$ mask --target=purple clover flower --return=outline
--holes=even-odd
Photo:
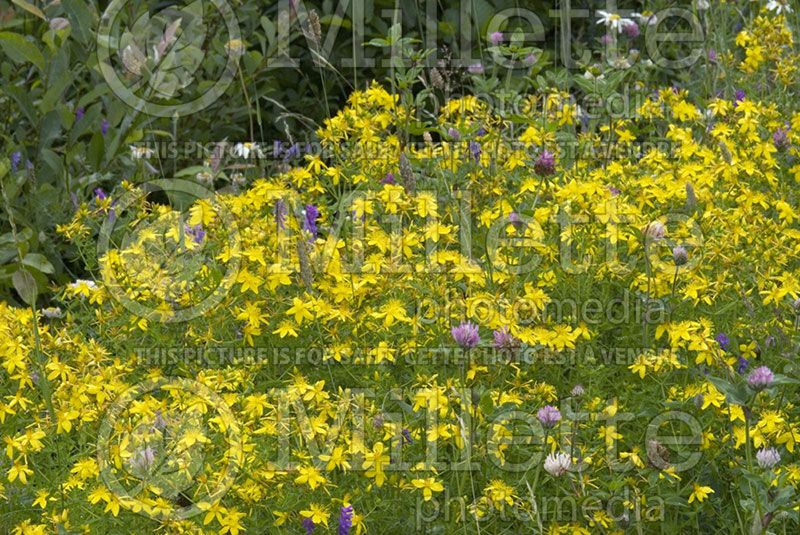
[[[761,448],[756,454],[757,461],[759,466],[764,469],[770,469],[779,463],[781,459],[780,455],[776,449],[772,447],[768,448]]]
[[[634,23],[628,23],[623,26],[623,32],[627,37],[632,39],[638,37],[640,34],[640,30],[638,24]]]
[[[468,68],[468,72],[471,74],[477,74],[475,75],[483,74],[484,70],[483,64],[479,63],[474,63],[476,64],[471,64]]]
[[[498,32],[494,32],[489,35],[489,39],[490,43],[494,46],[496,46],[500,45],[503,41],[504,37],[502,32],[496,31]]]
[[[480,341],[479,330],[478,326],[470,322],[462,322],[459,326],[451,328],[451,334],[455,342],[463,348],[465,349],[469,349],[477,346]]]
[[[560,421],[562,417],[560,411],[555,407],[550,405],[546,405],[537,411],[537,419],[547,428],[552,428]]]
[[[774,373],[766,366],[760,366],[751,372],[747,379],[748,384],[753,390],[760,391],[770,386],[774,380]]]
[[[778,128],[773,134],[772,138],[774,146],[779,150],[783,150],[789,147],[790,143],[788,137],[788,129],[782,128]]]
[[[352,527],[353,511],[352,505],[347,505],[349,506],[341,507],[340,511],[338,531],[338,535],[349,535],[350,531]]]
[[[502,350],[512,350],[519,347],[519,342],[509,331],[507,327],[503,327],[502,329],[493,331],[494,345],[495,349]]]
[[[553,153],[545,149],[540,154],[534,165],[534,169],[536,173],[542,176],[548,176],[554,174],[555,170],[555,158]]]

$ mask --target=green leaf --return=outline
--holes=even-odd
[[[92,27],[94,19],[94,15],[92,11],[83,0],[63,0],[62,4],[73,28],[75,37],[82,43],[88,43],[93,35]]]
[[[0,32],[0,47],[15,63],[23,63],[28,62],[32,63],[43,72],[45,68],[45,60],[43,54],[36,45],[21,35],[13,32]]]
[[[36,282],[33,276],[27,271],[23,269],[19,269],[12,275],[12,282],[15,289],[25,303],[31,305],[35,302],[38,291]]]
[[[23,258],[22,263],[27,266],[34,268],[43,273],[52,274],[54,273],[54,268],[47,258],[43,255],[38,253],[29,253]]]
[[[39,8],[25,0],[10,0],[15,4],[26,11],[42,19],[43,20],[47,20],[43,12]]]

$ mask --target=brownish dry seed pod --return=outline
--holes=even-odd
[[[321,40],[322,36],[321,25],[318,13],[314,10],[311,10],[308,15],[308,23],[307,36],[318,48],[321,44]]]
[[[445,88],[445,82],[442,75],[438,69],[434,67],[430,71],[430,76],[431,84],[436,88],[442,90]]]
[[[416,179],[408,157],[405,153],[401,153],[399,161],[400,173],[402,186],[403,186],[407,194],[413,194],[416,187]]]

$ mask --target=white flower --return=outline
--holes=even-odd
[[[51,319],[61,318],[63,315],[62,310],[58,307],[48,307],[43,309],[42,308],[42,313],[46,318]]]
[[[238,143],[234,146],[233,150],[233,154],[238,157],[246,159],[250,159],[250,154],[252,153],[256,156],[261,156],[261,151],[258,145],[255,143],[245,142],[247,143]]]
[[[624,27],[630,24],[636,24],[633,20],[621,17],[617,14],[610,13],[599,9],[597,12],[600,18],[596,24],[604,24],[613,32],[620,33]]]
[[[756,454],[757,461],[760,467],[765,469],[769,469],[773,467],[780,462],[781,458],[778,452],[775,448],[761,448]]]
[[[634,19],[638,20],[641,24],[645,24],[650,26],[654,26],[658,23],[658,19],[656,15],[648,13],[632,13],[631,16]]]
[[[557,453],[552,453],[547,456],[544,462],[544,469],[550,474],[555,477],[559,477],[568,471],[571,465],[571,461],[570,456],[562,452]]]
[[[710,4],[708,0],[696,0],[696,7],[699,11],[703,11],[708,9],[710,8]]]
[[[97,290],[98,288],[97,284],[93,281],[89,280],[79,279],[69,284],[68,287],[72,292],[74,296],[83,295],[81,296],[89,297],[93,291]]]
[[[147,147],[131,145],[130,147],[132,156],[135,159],[149,159],[156,152],[152,149]]]
[[[788,4],[787,0],[769,0],[766,6],[767,10],[773,11],[777,14],[787,13],[792,13],[793,11],[791,7]]]

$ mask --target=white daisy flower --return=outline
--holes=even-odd
[[[250,158],[251,153],[255,156],[261,156],[261,152],[260,147],[255,143],[248,142],[244,143],[238,143],[234,146],[233,150],[233,154],[238,157],[246,159]]]
[[[597,14],[601,16],[597,23],[598,24],[604,24],[611,32],[621,33],[624,27],[630,24],[636,24],[632,19],[624,18],[617,14],[608,12],[598,9]]]
[[[792,8],[788,4],[788,0],[769,0],[766,6],[767,9],[776,13],[777,14],[781,14],[785,13],[788,14],[793,12]]]

